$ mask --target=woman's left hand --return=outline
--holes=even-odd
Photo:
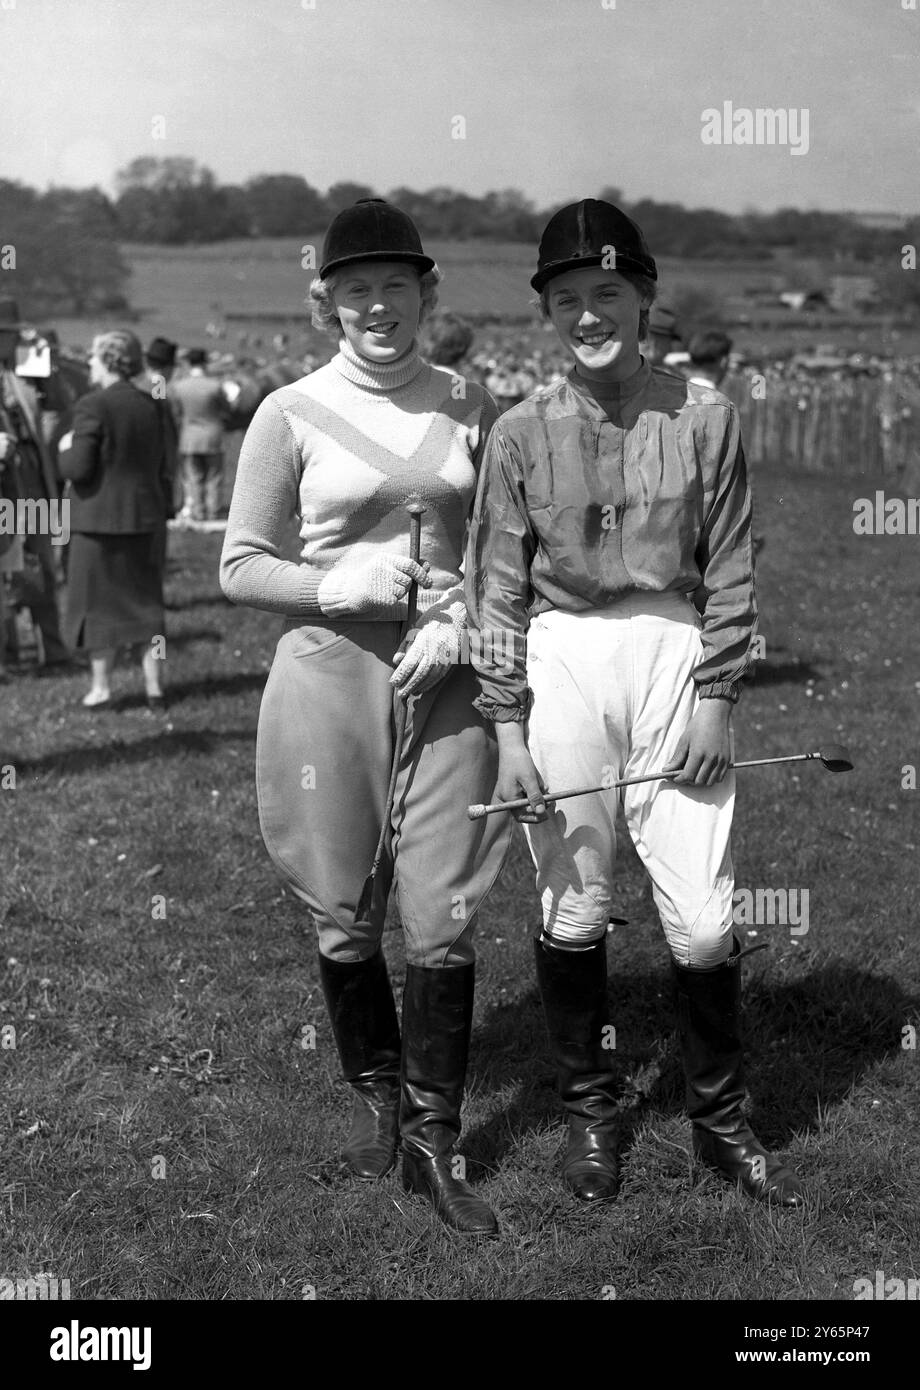
[[[662,770],[666,772],[680,769],[671,782],[681,785],[712,786],[722,781],[731,764],[731,702],[720,698],[701,699],[697,709],[680,740],[674,755]]]
[[[423,693],[437,684],[460,659],[460,631],[451,610],[427,613],[416,628],[409,632],[392,659],[397,669],[389,681],[403,700]]]

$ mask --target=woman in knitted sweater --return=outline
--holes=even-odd
[[[428,365],[418,356],[416,337],[422,315],[435,304],[438,273],[409,218],[381,199],[366,199],[339,214],[327,232],[319,278],[311,285],[315,325],[335,331],[340,351],[328,365],[269,395],[256,412],[241,451],[221,563],[221,584],[229,599],[287,617],[260,708],[256,785],[265,846],[287,885],[308,906],[317,927],[321,981],[346,1080],[357,1094],[344,1160],[363,1179],[384,1176],[402,1139],[404,1187],[427,1196],[445,1222],[463,1231],[494,1232],[494,1213],[459,1176],[450,1151],[459,1131],[473,1005],[473,934],[478,907],[502,868],[511,828],[467,819],[466,805],[491,796],[498,770],[494,731],[472,707],[477,688],[469,663],[460,659],[465,621],[461,561],[480,460],[497,409],[484,389]],[[388,846],[367,920],[356,921],[356,903],[382,828],[394,746],[397,701],[409,702]],[[401,1034],[381,945],[388,890],[396,872],[407,960]],[[407,501],[422,503],[421,565],[409,558]],[[282,551],[293,513],[299,517],[300,561],[285,560]],[[408,590],[418,585],[418,621],[405,635]]]

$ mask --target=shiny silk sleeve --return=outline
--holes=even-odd
[[[750,650],[757,623],[753,567],[752,504],[737,412],[731,408],[718,456],[711,503],[704,521],[696,551],[702,581],[693,599],[702,617],[703,658],[692,673],[701,697],[723,697],[733,701],[740,695],[741,681],[750,666]]]
[[[469,618],[471,662],[479,680],[481,693],[474,704],[484,717],[495,722],[524,721],[529,710],[530,694],[526,677],[526,637],[532,593],[529,569],[537,546],[527,510],[520,457],[499,420],[490,433],[480,474],[468,541],[465,564],[465,594]]]

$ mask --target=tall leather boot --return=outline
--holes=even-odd
[[[591,1202],[610,1200],[615,1196],[617,1181],[616,1140],[619,1119],[615,1101],[615,1078],[611,1063],[611,1052],[603,1047],[603,1028],[607,1021],[607,980],[606,943],[603,939],[587,950],[569,951],[535,939],[536,970],[549,1037],[557,1068],[559,1092],[569,1117],[568,1140],[562,1171],[564,1183],[581,1200]]]
[[[460,1112],[464,1089],[472,1021],[475,965],[430,970],[409,964],[406,969],[403,1009],[402,1091],[400,1117],[402,1148],[402,1182],[406,1191],[425,1196],[445,1223],[463,1233],[492,1234],[498,1230],[494,1213],[457,1171],[459,1164],[451,1149],[460,1132]]]
[[[686,1081],[686,1106],[692,1125],[694,1154],[704,1163],[740,1185],[752,1197],[790,1207],[803,1205],[806,1191],[797,1174],[761,1146],[740,1110],[745,1094],[742,1044],[740,1037],[741,990],[740,949],[736,939],[730,960],[714,968],[698,969],[671,962],[676,991],[680,1038]]]
[[[398,1129],[400,1039],[398,1019],[383,952],[379,949],[375,955],[361,962],[337,962],[320,955],[320,979],[345,1078],[355,1092],[351,1127],[341,1154],[350,1170],[363,1180],[382,1177],[394,1166]]]

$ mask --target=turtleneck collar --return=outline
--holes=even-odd
[[[646,358],[642,357],[639,368],[627,378],[621,381],[601,381],[581,376],[575,367],[568,373],[569,379],[576,388],[593,396],[601,403],[621,406],[644,389],[651,375],[651,367]]]
[[[394,361],[386,363],[373,362],[356,353],[345,337],[340,340],[338,353],[331,362],[345,378],[362,388],[383,393],[408,385],[415,379],[425,365],[418,352],[417,340],[414,340],[408,352]]]

